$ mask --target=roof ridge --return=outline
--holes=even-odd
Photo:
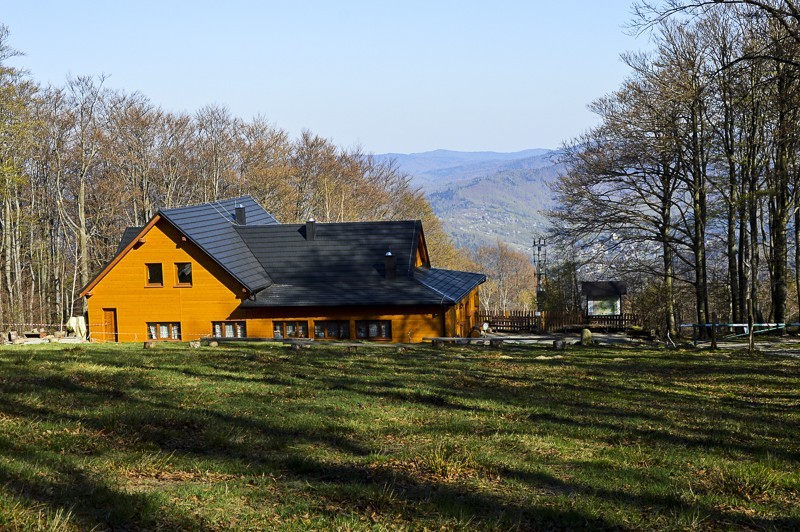
[[[158,209],[161,211],[170,211],[206,205],[211,205],[215,203],[219,203],[225,201],[231,201],[248,198],[254,201],[257,205],[261,206],[255,199],[252,195],[248,194],[243,194],[243,195],[215,200],[208,201],[204,201],[183,205],[176,207],[164,208]]]
[[[272,278],[236,229],[238,226],[229,207],[240,202],[248,206],[252,205],[258,208],[257,216],[262,218],[266,217],[267,225],[280,225],[271,214],[267,211],[249,195],[242,196],[159,211],[161,215],[246,288],[249,292],[254,293],[272,284]],[[232,236],[231,231],[237,236]]]
[[[315,219],[315,224],[336,225],[368,224],[379,223],[416,223],[422,221],[419,219],[386,220],[373,220],[359,221],[355,220],[351,221],[323,222]],[[303,226],[308,222],[293,222],[291,223],[284,223],[279,225],[286,226]]]

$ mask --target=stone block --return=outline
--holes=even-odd
[[[588,329],[583,329],[581,333],[581,336],[580,345],[585,346],[591,346],[593,343],[592,334],[590,330]]]

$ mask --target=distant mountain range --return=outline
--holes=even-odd
[[[463,152],[443,150],[411,154],[383,154],[375,156],[382,160],[393,159],[401,170],[412,176],[415,184],[425,192],[435,212],[442,220],[447,231],[458,245],[473,248],[483,244],[493,244],[499,239],[522,251],[529,252],[534,238],[544,232],[547,223],[542,213],[553,205],[549,186],[564,169],[558,161],[559,151],[540,149],[530,149],[511,153],[483,152]]]

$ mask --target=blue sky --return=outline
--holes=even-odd
[[[554,148],[596,123],[585,106],[594,99],[617,88],[628,73],[619,53],[648,48],[647,36],[631,37],[622,28],[630,19],[630,0],[488,1],[268,1],[57,1],[45,2],[0,0],[0,21],[11,30],[10,45],[26,54],[9,64],[27,69],[39,83],[61,85],[69,75],[108,75],[107,86],[129,92],[139,91],[166,110],[192,112],[212,102],[227,106],[233,115],[248,119],[259,114],[295,136],[305,128],[347,147],[359,145],[369,152],[417,152],[435,149],[513,151],[529,148]]]

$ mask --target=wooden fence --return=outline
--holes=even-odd
[[[488,323],[491,329],[496,332],[512,332],[519,333],[542,332],[561,332],[586,328],[593,330],[621,331],[636,325],[641,325],[638,319],[634,314],[611,315],[587,315],[580,313],[565,313],[543,312],[538,317],[534,311],[510,311],[503,314],[480,313],[478,317],[479,323]]]
[[[541,330],[541,316],[536,316],[534,312],[522,311],[510,311],[503,314],[496,314],[482,313],[478,315],[478,324],[488,323],[493,332],[529,332],[537,330]]]

